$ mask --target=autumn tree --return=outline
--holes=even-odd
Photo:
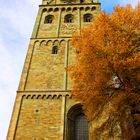
[[[73,44],[76,49],[77,54],[76,59],[76,64],[71,68],[72,74],[72,78],[74,82],[73,93],[73,97],[77,100],[81,102],[86,113],[87,117],[91,124],[91,134],[92,140],[97,140],[102,138],[102,137],[106,140],[115,140],[119,139],[128,140],[133,138],[140,137],[140,116],[139,114],[140,110],[139,106],[140,102],[140,3],[136,8],[132,8],[132,6],[128,5],[124,7],[119,6],[115,7],[112,14],[108,14],[102,11],[99,16],[94,21],[90,26],[82,30],[80,35],[73,35]]]

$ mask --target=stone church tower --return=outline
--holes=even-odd
[[[80,32],[81,28],[87,26],[99,14],[100,10],[100,3],[96,0],[43,0],[41,5],[39,6],[39,10],[30,42],[21,78],[14,108],[8,134],[7,136],[7,140],[89,140],[89,126],[87,121],[85,117],[80,104],[74,101],[71,97],[71,88],[72,84],[69,73],[64,69],[68,66],[72,65],[75,60],[75,51],[71,43],[72,33],[76,32]]]

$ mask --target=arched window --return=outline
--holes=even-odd
[[[64,21],[66,23],[72,23],[74,18],[73,19],[73,15],[71,14],[69,14],[65,16]]]
[[[84,114],[78,114],[80,115],[76,116],[75,121],[75,140],[88,140],[88,123],[86,118]]]
[[[67,119],[68,117],[68,129],[67,133],[68,131],[67,138],[69,140],[88,140],[88,122],[83,112],[82,108],[83,107],[79,104],[74,106],[69,110],[68,114]]]
[[[55,45],[52,49],[52,54],[57,54],[58,52],[58,47],[56,46]]]
[[[91,14],[85,14],[84,17],[84,22],[92,22],[93,20],[93,15]]]
[[[45,17],[45,19],[44,23],[52,23],[54,18],[54,16],[53,15],[49,15]]]
[[[84,0],[80,0],[80,3],[84,3]]]

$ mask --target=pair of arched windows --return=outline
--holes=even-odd
[[[73,23],[74,21],[74,16],[71,14],[69,14],[65,16],[65,18],[64,22],[67,23]],[[84,18],[84,22],[92,22],[93,20],[93,15],[91,14],[85,14],[83,18]]]
[[[69,14],[65,16],[64,22],[66,23],[70,23],[74,22],[74,16],[71,14]],[[92,22],[93,20],[93,15],[91,14],[86,14],[83,16],[84,22]]]
[[[72,23],[74,18],[73,19],[73,15],[71,14],[69,14],[65,16],[64,21],[66,23]],[[53,23],[54,16],[53,15],[49,15],[45,17],[45,19],[44,23]]]
[[[74,16],[71,14],[67,14],[64,18],[64,23],[73,23],[74,21]],[[93,20],[93,15],[91,14],[85,14],[83,17],[84,22],[92,22]],[[49,23],[47,24],[52,23],[53,23],[54,17],[53,15],[49,15],[45,17],[45,19],[44,23]]]

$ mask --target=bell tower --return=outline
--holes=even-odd
[[[40,5],[33,32],[30,40],[27,54],[20,82],[13,112],[7,137],[7,140],[80,140],[88,140],[89,138],[88,123],[85,117],[80,104],[75,101],[71,98],[71,92],[72,82],[68,73],[65,68],[75,63],[75,50],[72,45],[71,40],[72,35],[75,31],[80,33],[80,29],[90,24],[100,12],[100,3],[96,0],[43,0],[41,5]]]

